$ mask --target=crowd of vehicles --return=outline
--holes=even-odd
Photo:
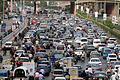
[[[33,76],[34,78],[34,72],[38,72],[42,69],[44,69],[44,71],[43,75],[46,76],[50,76],[51,80],[83,80],[87,79],[81,76],[83,70],[87,70],[87,68],[91,67],[93,71],[92,75],[88,76],[90,80],[109,80],[110,78],[108,75],[107,71],[111,69],[111,74],[117,70],[118,70],[117,74],[120,75],[120,61],[119,63],[120,55],[120,44],[118,43],[116,38],[111,38],[106,32],[96,25],[91,22],[84,19],[81,19],[70,14],[67,14],[63,13],[62,15],[58,15],[61,14],[57,12],[57,13],[52,10],[50,11],[54,13],[55,14],[52,14],[40,17],[39,16],[35,17],[35,16],[31,18],[30,30],[26,33],[22,41],[21,48],[16,50],[15,51],[13,56],[16,60],[15,65],[13,72],[13,76],[14,78],[19,77],[26,77]],[[12,48],[12,42],[6,42],[5,44],[5,48]],[[32,22],[34,18],[35,22]],[[4,71],[0,71],[0,73],[2,72],[6,72]],[[1,77],[3,75],[1,74],[0,74]]]

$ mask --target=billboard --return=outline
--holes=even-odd
[[[6,24],[4,22],[1,26],[1,32],[6,32]]]

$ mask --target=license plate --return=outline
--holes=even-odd
[[[102,78],[99,78],[99,80],[102,80]]]

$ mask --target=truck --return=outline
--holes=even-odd
[[[67,72],[68,71],[70,75],[70,77],[69,75],[70,80],[72,80],[72,78],[78,78],[78,68],[76,67],[64,67],[64,72]],[[67,76],[66,74],[65,78]]]
[[[23,66],[27,68],[28,70],[29,76],[34,76],[35,70],[35,63],[33,62],[23,62]]]

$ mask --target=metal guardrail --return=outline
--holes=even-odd
[[[13,35],[17,35],[16,36],[26,28],[27,22],[27,17],[23,23],[22,23],[20,28],[19,28],[15,31],[11,33],[2,39],[2,48],[4,46],[5,42],[10,41],[14,39]],[[12,37],[12,38],[11,39],[11,37]]]

